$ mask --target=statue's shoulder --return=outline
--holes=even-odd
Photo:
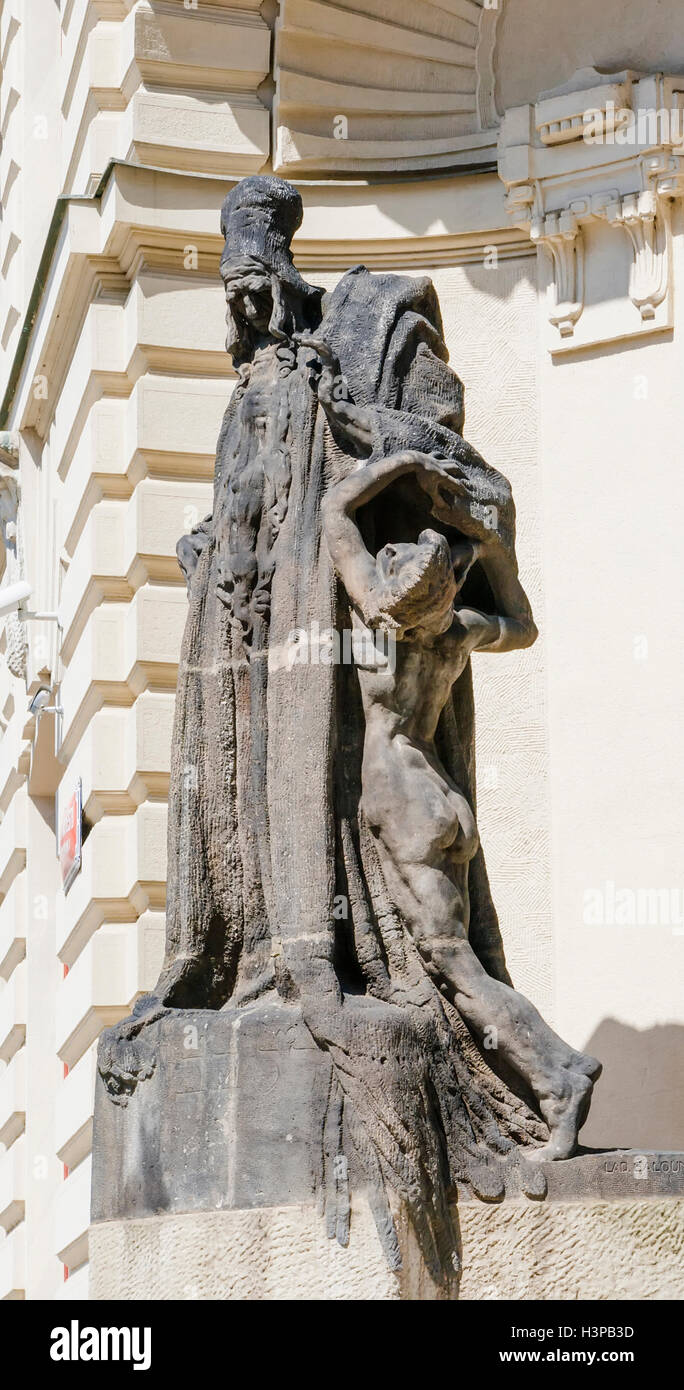
[[[324,321],[328,324],[338,320],[369,325],[368,315],[375,322],[394,324],[403,311],[421,315],[441,333],[442,324],[438,298],[434,285],[428,276],[415,277],[383,271],[372,271],[363,265],[357,265],[346,271],[333,291],[324,297],[322,308]]]
[[[427,351],[431,361],[445,364],[448,360],[437,295],[429,276],[413,277],[385,272],[373,272],[361,265],[346,272],[322,305],[321,334],[339,360],[356,403],[372,400],[391,405],[396,404],[403,385],[412,374],[417,357]]]

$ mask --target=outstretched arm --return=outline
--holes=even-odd
[[[497,532],[486,527],[483,521],[474,516],[467,502],[455,495],[452,502],[452,515],[454,522],[475,547],[477,557],[487,577],[496,608],[495,614],[485,614],[472,608],[455,606],[459,621],[470,630],[473,649],[502,653],[531,646],[538,635],[529,602],[519,579],[515,552],[502,542]]]
[[[344,584],[351,601],[363,611],[367,608],[374,589],[379,582],[375,559],[366,548],[354,517],[358,508],[369,502],[380,492],[398,478],[423,466],[425,462],[432,463],[419,453],[407,451],[360,466],[329,490],[322,502],[322,523],[331,559]]]
[[[481,542],[478,557],[488,579],[497,609],[496,613],[489,615],[467,608],[457,608],[458,618],[470,631],[474,649],[490,652],[505,652],[525,648],[533,644],[538,634],[529,603],[518,577],[515,557],[497,541],[488,544]]]

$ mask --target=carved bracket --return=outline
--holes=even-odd
[[[654,319],[657,307],[664,299],[668,289],[669,257],[668,252],[669,206],[664,200],[660,205],[655,191],[648,189],[621,199],[606,207],[606,216],[611,223],[623,226],[630,239],[633,248],[634,260],[630,277],[630,298],[645,322]]]
[[[553,285],[554,307],[548,319],[556,327],[563,338],[570,337],[582,312],[584,301],[584,244],[581,228],[573,212],[569,210],[559,214],[555,213],[532,220],[530,232],[532,241],[546,249],[552,258],[554,275]]]

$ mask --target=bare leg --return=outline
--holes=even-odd
[[[448,983],[453,1002],[480,1041],[486,1036],[495,1039],[503,1057],[526,1082],[534,1094],[551,1133],[550,1143],[536,1153],[541,1158],[569,1157],[576,1147],[578,1132],[586,1116],[594,1082],[600,1072],[600,1064],[594,1058],[571,1049],[547,1024],[530,1001],[509,986],[491,978],[484,970],[467,940],[430,942],[432,959]],[[496,1028],[496,1034],[485,1032]]]
[[[445,852],[446,870],[423,864],[405,864],[398,874],[393,858],[381,844],[383,865],[398,904],[412,930],[413,937],[436,983],[452,1001],[479,1041],[494,1039],[503,1059],[521,1076],[535,1096],[550,1131],[550,1142],[533,1155],[540,1159],[569,1157],[576,1147],[578,1132],[586,1117],[594,1082],[602,1070],[598,1061],[569,1047],[548,1025],[528,999],[509,986],[488,976],[468,942],[465,904],[467,864],[454,865]]]

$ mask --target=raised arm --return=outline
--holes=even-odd
[[[487,577],[495,605],[495,612],[491,614],[456,604],[459,621],[470,631],[473,649],[494,652],[504,652],[528,647],[534,643],[538,634],[529,602],[519,579],[515,552],[503,543],[496,531],[489,529],[472,511],[466,500],[455,494],[452,499],[451,514],[454,522],[475,547],[477,557]]]
[[[515,555],[496,540],[480,543],[478,557],[488,579],[497,611],[489,616],[469,609],[457,609],[459,618],[470,630],[475,640],[473,644],[474,649],[491,652],[504,652],[530,647],[534,642],[538,634],[529,602],[518,577]]]
[[[358,508],[369,502],[380,492],[401,476],[417,470],[422,464],[423,455],[409,451],[386,458],[382,458],[360,466],[329,490],[322,502],[322,525],[331,558],[352,602],[363,611],[367,609],[374,590],[379,581],[375,558],[366,548],[354,517]]]

